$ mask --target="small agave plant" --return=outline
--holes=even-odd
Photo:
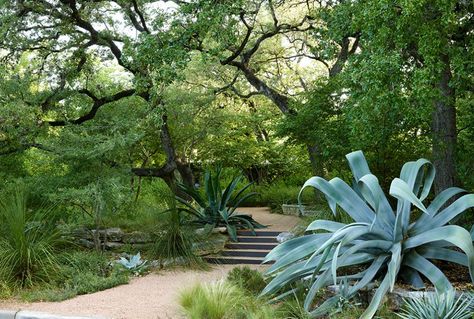
[[[139,273],[144,270],[147,265],[147,260],[142,260],[140,253],[139,251],[137,254],[132,256],[128,259],[124,257],[120,257],[120,258],[117,262],[128,270],[137,273]]]
[[[468,267],[472,279],[474,279],[474,248],[470,233],[462,227],[448,224],[468,208],[474,207],[474,194],[463,195],[446,207],[452,198],[466,192],[459,188],[450,188],[443,191],[428,206],[424,202],[429,193],[435,177],[435,171],[433,165],[425,159],[406,163],[401,170],[400,177],[392,181],[389,194],[398,201],[394,210],[382,190],[377,178],[371,173],[365,158],[361,150],[346,155],[354,177],[354,187],[352,188],[338,177],[328,181],[319,177],[312,177],[304,185],[301,191],[307,187],[314,187],[324,194],[334,215],[338,205],[353,219],[354,223],[346,224],[325,220],[316,220],[309,225],[304,236],[287,241],[274,248],[266,257],[265,262],[276,261],[267,271],[267,275],[273,277],[261,294],[268,295],[275,295],[281,298],[294,292],[291,287],[299,280],[308,284],[304,306],[312,318],[327,314],[341,300],[338,294],[315,306],[315,296],[320,289],[330,285],[335,285],[346,278],[349,282],[348,295],[352,298],[363,288],[376,281],[380,282],[370,304],[360,318],[372,318],[387,292],[393,290],[396,281],[401,277],[417,289],[424,288],[423,276],[433,284],[438,292],[442,293],[452,289],[452,285],[443,273],[431,260],[444,260]],[[422,211],[420,217],[413,221],[412,215],[415,210]],[[346,272],[352,266],[357,270],[351,273]],[[344,274],[339,273],[342,266],[347,270]]]

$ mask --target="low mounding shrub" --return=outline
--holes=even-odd
[[[474,307],[474,297],[471,295],[460,295],[458,298],[454,289],[453,289],[441,294],[439,293],[427,295],[421,298],[414,298],[416,299],[409,298],[405,300],[405,304],[401,312],[398,316],[403,319],[467,319],[472,318]]]
[[[431,282],[440,293],[452,290],[452,285],[443,273],[431,260],[442,260],[467,266],[474,281],[474,248],[470,233],[462,227],[449,224],[467,209],[474,206],[474,194],[462,195],[448,206],[449,200],[465,191],[459,188],[450,188],[443,191],[427,206],[423,203],[428,196],[435,177],[435,170],[431,163],[424,159],[406,163],[401,170],[400,177],[392,181],[389,194],[398,201],[394,210],[382,190],[377,179],[370,171],[362,151],[358,151],[346,155],[354,177],[354,189],[338,178],[327,181],[319,177],[312,177],[304,184],[303,189],[309,186],[321,191],[325,196],[332,211],[335,212],[338,205],[353,219],[352,223],[347,224],[326,220],[316,220],[307,227],[305,235],[282,243],[268,254],[265,261],[276,261],[266,273],[273,278],[264,290],[262,294],[284,296],[293,283],[305,281],[307,291],[303,307],[314,317],[327,313],[339,302],[341,295],[336,295],[319,304],[315,304],[315,297],[319,290],[333,284],[337,285],[342,281],[348,281],[345,298],[351,298],[373,281],[379,280],[379,285],[370,304],[360,318],[372,318],[380,305],[386,292],[393,289],[396,281],[401,277],[408,283],[417,288],[424,288],[422,276]],[[417,210],[422,213],[417,219],[413,213]]]
[[[27,197],[26,193],[23,189],[19,188],[3,197],[0,204],[0,280],[13,283],[17,283],[23,286],[32,285],[35,280],[47,280],[56,272],[58,263],[56,256],[57,248],[62,242],[61,237],[54,224],[50,219],[54,208],[48,207],[43,207],[32,211],[27,209]]]
[[[262,319],[270,319],[276,318],[274,310],[269,306],[259,300],[253,295],[246,294],[245,291],[236,286],[224,281],[219,281],[212,284],[198,285],[182,293],[180,297],[180,303],[183,308],[187,318],[192,319]]]
[[[227,281],[249,292],[250,293],[258,295],[265,287],[266,283],[262,275],[259,271],[251,269],[247,266],[243,267],[235,267],[229,272],[227,277]]]
[[[119,285],[128,283],[129,272],[124,270],[121,265],[112,265],[107,255],[93,251],[78,251],[71,253],[61,253],[58,258],[59,263],[54,280],[46,284],[36,286],[29,290],[22,292],[22,298],[28,301],[59,301],[71,298],[78,295],[91,293],[114,287]]]

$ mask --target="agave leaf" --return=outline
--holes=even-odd
[[[330,232],[334,232],[348,225],[342,223],[326,220],[315,220],[306,228],[306,232],[313,231],[321,230],[325,230]]]
[[[364,275],[361,280],[360,280],[350,289],[349,294],[351,296],[358,292],[361,289],[369,284],[375,277],[387,258],[389,258],[386,256],[378,256],[367,269],[364,274]]]
[[[372,223],[375,217],[375,213],[373,211],[355,191],[341,179],[336,177],[330,180],[328,184],[332,185],[335,192],[335,196],[333,196],[338,204],[355,222],[359,222]]]
[[[349,236],[353,239],[360,237],[369,232],[369,225],[362,223],[352,223],[354,224],[347,225],[337,231],[325,242],[319,247],[307,261],[309,263],[314,258],[327,248],[331,246],[345,236]]]
[[[233,225],[227,224],[227,231],[231,240],[235,242],[237,242],[237,234],[236,227]]]
[[[419,273],[419,272],[414,269],[408,267],[404,267],[403,272],[399,274],[403,279],[415,289],[417,290],[426,288],[425,287],[425,285]]]
[[[321,236],[312,240],[306,242],[306,243],[302,244],[291,250],[291,252],[284,255],[278,258],[277,262],[272,265],[267,271],[267,273],[271,273],[288,265],[309,255],[313,253],[315,246],[318,246],[325,242],[328,239],[329,235],[325,236]],[[269,260],[268,254],[264,261],[265,263]]]
[[[389,274],[387,274],[377,289],[369,305],[361,316],[360,319],[371,319],[374,315],[378,309],[383,298],[389,289],[390,287],[390,278]]]
[[[232,207],[229,210],[230,214],[232,215],[241,204],[251,197],[258,195],[259,194],[255,192],[251,192],[240,198],[234,203],[231,204]],[[238,197],[234,198],[237,199]]]
[[[435,216],[438,212],[445,204],[448,200],[457,195],[466,192],[464,189],[456,187],[452,187],[443,191],[437,196],[436,197],[428,207],[427,209],[431,216]]]
[[[425,276],[435,286],[436,290],[441,292],[446,291],[453,288],[451,284],[442,271],[429,261],[425,258],[413,251],[404,258],[404,264],[416,270]]]
[[[390,250],[392,254],[392,256],[388,266],[387,276],[389,277],[390,289],[390,291],[393,291],[398,272],[399,272],[401,261],[402,256],[401,255],[402,247],[401,243],[395,243]]]
[[[337,178],[335,178],[328,182],[322,178],[318,177],[313,177],[305,182],[299,194],[299,198],[306,187],[310,186],[319,190],[332,202],[337,204],[353,218],[357,222],[373,223],[374,214],[370,208],[359,196],[356,192],[343,181]],[[335,205],[330,205],[331,209],[335,207]],[[335,211],[333,211],[334,215]]]
[[[362,191],[363,196],[365,194],[364,198],[370,198],[372,203],[372,207],[377,214],[383,213],[387,220],[393,224],[395,220],[395,216],[393,210],[388,201],[382,189],[376,176],[371,174],[368,174],[359,179],[359,186]]]
[[[354,177],[357,182],[364,176],[371,173],[365,157],[362,151],[358,150],[350,153],[346,155],[349,165]]]
[[[210,212],[216,212],[217,210],[217,198],[218,194],[217,185],[215,185],[212,174],[208,171],[205,175],[204,183],[205,187],[205,192],[207,196],[207,200],[208,202],[207,204],[210,208]]]
[[[310,244],[316,243],[323,242],[330,238],[332,234],[311,234],[291,239],[280,244],[271,250],[264,259],[264,263],[281,258],[288,253],[296,249],[301,245]]]
[[[238,206],[237,202],[241,201],[239,200],[244,193],[253,185],[253,181],[252,183],[249,183],[239,190],[235,196],[231,197],[230,201],[229,202],[229,206],[236,207]],[[257,193],[253,192],[253,194],[257,195]]]
[[[369,204],[372,207],[376,214],[376,216],[373,222],[373,227],[377,225],[381,228],[385,230],[390,236],[393,236],[393,225],[395,221],[395,216],[393,210],[388,201],[384,193],[379,184],[378,180],[375,176],[371,174],[367,174],[359,179],[358,187],[363,197]]]
[[[458,199],[446,208],[440,212],[430,220],[423,223],[416,223],[413,227],[413,233],[417,234],[433,228],[442,226],[446,224],[468,209],[474,207],[474,194],[467,194]]]
[[[239,183],[241,179],[240,175],[239,177],[232,179],[228,186],[225,188],[223,193],[222,196],[219,208],[221,210],[225,210],[226,207],[229,201],[231,196],[235,189],[238,183]]]
[[[336,248],[333,254],[333,257],[331,263],[331,270],[333,278],[334,284],[335,285],[337,285],[337,263],[340,249],[343,243],[344,242],[340,242]]]
[[[434,181],[435,174],[435,170],[432,164],[428,160],[424,159],[420,159],[415,162],[408,162],[403,165],[400,175],[400,179],[406,182],[409,187],[417,197],[419,192],[422,187],[422,192],[419,196],[421,201],[425,199],[428,195],[430,191],[432,185]],[[427,175],[424,174],[425,167],[427,170]]]
[[[336,295],[327,299],[318,307],[314,310],[310,311],[309,314],[311,318],[317,318],[327,313],[336,306],[340,299],[340,295]]]
[[[265,287],[261,293],[261,295],[271,294],[274,293],[283,287],[302,278],[312,274],[313,272],[313,268],[319,263],[319,259],[315,259],[312,263],[307,265],[305,261],[298,262],[288,267],[281,272],[271,280],[269,284]],[[318,257],[321,258],[321,256]]]
[[[463,189],[455,187],[451,187],[441,192],[432,202],[427,208],[428,214],[424,214],[415,222],[410,225],[410,231],[415,227],[422,225],[426,223],[439,213],[439,211],[446,203],[449,200],[453,197],[466,191]]]
[[[459,264],[468,267],[468,260],[467,256],[463,253],[450,249],[437,247],[424,246],[418,249],[417,248],[417,253],[426,258],[431,259],[442,260]]]
[[[429,214],[426,208],[420,200],[416,196],[412,191],[407,183],[399,178],[395,178],[392,182],[390,188],[389,194],[401,201],[409,202],[419,208],[422,212]]]
[[[458,247],[465,253],[468,259],[470,275],[472,280],[474,281],[474,248],[471,237],[468,231],[459,226],[453,225],[449,225],[447,226],[439,227],[407,239],[404,244],[404,249],[414,248],[429,243],[442,240],[449,242]]]
[[[329,268],[324,271],[319,275],[317,276],[316,280],[312,283],[310,288],[307,293],[304,303],[304,308],[306,311],[310,311],[311,306],[316,295],[319,290],[324,287],[328,285],[331,281],[331,269]]]
[[[426,197],[430,189],[434,179],[434,169],[430,162],[424,159],[421,159],[415,162],[408,162],[403,165],[400,175],[400,179],[406,183],[407,189],[402,193],[405,193],[410,197],[404,198],[404,196],[398,197],[397,212],[394,233],[396,241],[400,241],[407,233],[409,226],[411,206],[410,203],[417,202],[418,199],[418,204]],[[423,186],[423,193],[419,200],[417,195],[421,186]],[[425,166],[428,167],[429,173],[426,179],[424,177],[424,170]],[[401,187],[405,188],[402,183],[398,183]],[[413,193],[414,198],[409,193]],[[422,209],[423,205],[418,208]]]
[[[322,268],[322,274],[318,275],[316,279],[312,284],[306,296],[304,304],[304,308],[309,312],[312,301],[319,290],[324,287],[330,284],[332,280],[331,275],[331,269],[330,265]],[[349,256],[341,257],[339,262],[339,266],[342,267],[350,265],[354,265],[366,263],[371,261],[375,258],[372,254],[360,253],[358,254],[354,254]]]
[[[344,255],[349,255],[359,251],[360,250],[368,248],[373,249],[380,249],[384,251],[388,251],[392,248],[393,242],[384,240],[366,240],[355,244],[344,252]]]

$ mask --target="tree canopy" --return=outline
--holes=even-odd
[[[363,149],[375,174],[385,183],[392,178],[402,163],[420,157],[432,159],[437,169],[436,191],[456,184],[473,189],[473,128],[474,4],[465,0],[409,1],[368,0],[348,1],[245,0],[233,1],[195,0],[156,1],[145,0],[18,0],[0,2],[0,164],[4,183],[19,178],[39,179],[46,192],[55,193],[54,186],[71,190],[91,187],[107,180],[124,192],[137,192],[142,177],[160,177],[170,184],[179,179],[192,186],[204,167],[221,165],[243,171],[249,179],[261,183],[298,176],[347,174],[342,156],[354,149]]]

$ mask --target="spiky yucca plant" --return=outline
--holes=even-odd
[[[396,178],[392,181],[389,194],[397,200],[397,206],[394,210],[382,190],[377,179],[370,171],[362,151],[357,151],[346,155],[354,177],[354,189],[338,178],[327,181],[319,177],[312,177],[304,185],[301,191],[307,187],[313,187],[321,191],[325,196],[334,214],[338,205],[353,219],[354,223],[346,224],[325,220],[316,220],[307,227],[305,236],[286,241],[275,248],[267,256],[265,261],[276,261],[267,271],[267,275],[274,277],[262,293],[283,296],[290,293],[291,284],[306,279],[308,290],[305,297],[304,307],[314,318],[326,313],[339,301],[339,296],[332,297],[316,307],[313,303],[318,290],[347,278],[350,282],[349,297],[355,296],[358,291],[374,281],[381,281],[371,302],[360,318],[372,318],[386,293],[392,290],[399,276],[416,288],[424,288],[421,274],[430,281],[440,293],[452,289],[452,285],[442,271],[429,259],[448,261],[469,267],[471,278],[474,278],[474,249],[469,232],[459,226],[448,223],[467,209],[474,206],[474,194],[469,194],[461,197],[445,208],[449,200],[465,191],[459,188],[450,188],[443,191],[427,207],[423,202],[429,194],[435,175],[435,170],[431,163],[424,159],[406,163],[401,170],[400,178]],[[419,218],[412,222],[414,210],[423,212]],[[342,266],[347,271],[343,274],[339,273]],[[347,273],[351,266],[355,271]]]
[[[408,298],[405,300],[405,304],[400,314],[396,314],[403,319],[468,319],[472,318],[474,302],[474,297],[471,295],[462,295],[456,297],[456,290],[450,290],[443,293],[430,294],[420,298]]]
[[[3,197],[0,201],[0,279],[7,281],[20,283],[23,286],[30,285],[36,280],[44,280],[49,278],[55,271],[58,262],[56,256],[57,249],[60,244],[64,242],[55,226],[51,221],[53,211],[53,207],[43,207],[30,212],[27,207],[27,195],[25,190],[18,187],[15,191]]]

